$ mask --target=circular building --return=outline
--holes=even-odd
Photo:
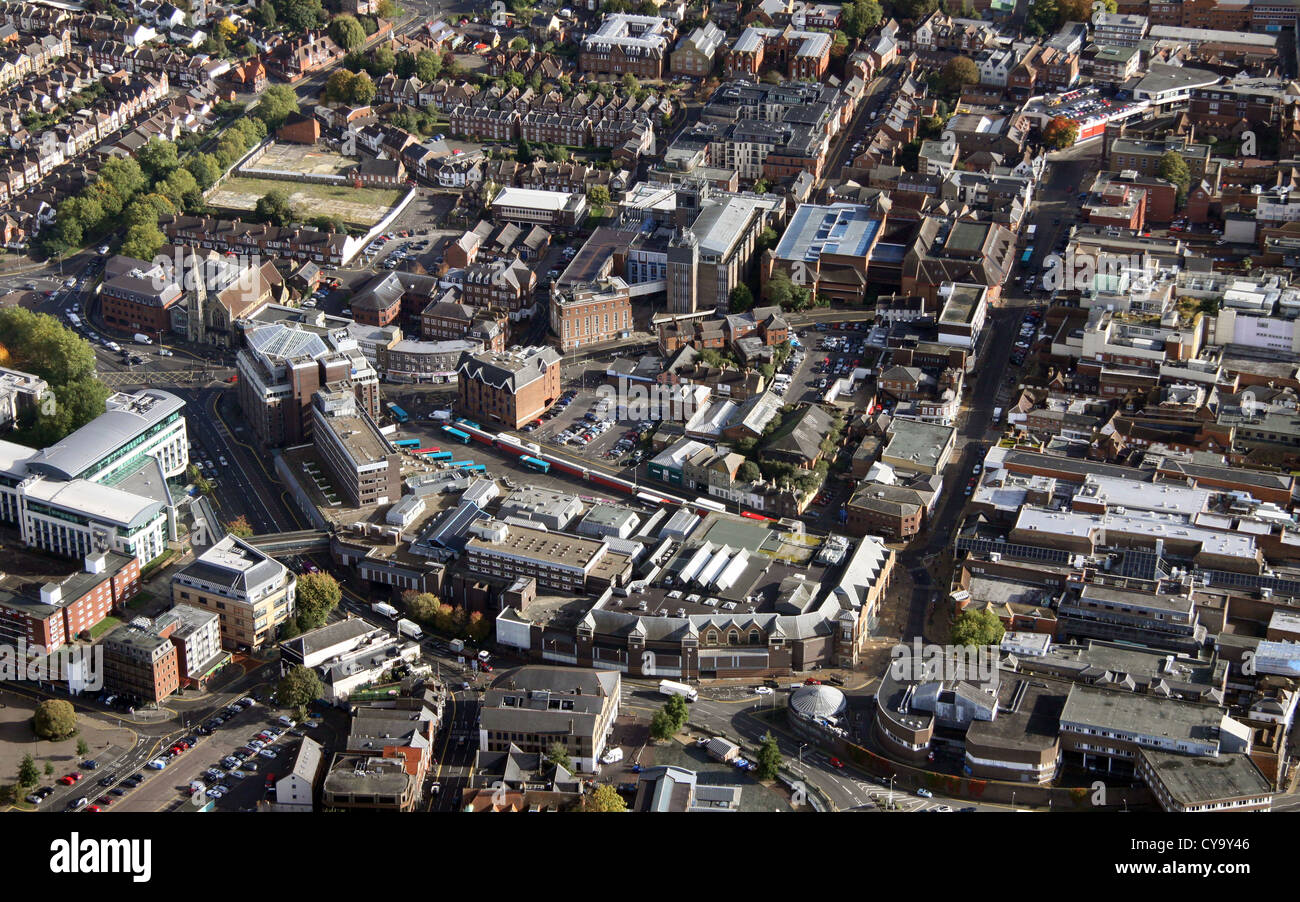
[[[824,685],[804,685],[792,693],[789,702],[792,709],[798,714],[812,721],[832,717],[838,717],[846,710],[847,703],[843,692],[835,687]]]

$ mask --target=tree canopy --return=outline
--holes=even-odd
[[[351,51],[360,47],[365,43],[366,37],[365,30],[361,24],[353,15],[344,14],[336,17],[330,22],[328,32],[330,37],[341,48],[346,51]]]
[[[941,78],[949,91],[957,92],[967,85],[978,84],[980,79],[979,68],[973,60],[965,56],[957,56],[947,61],[941,71]]]
[[[783,761],[778,742],[769,730],[764,736],[758,749],[757,762],[758,768],[756,775],[761,780],[772,780],[776,778]]]
[[[860,38],[865,36],[880,23],[882,16],[882,10],[879,4],[873,0],[859,0],[859,2],[848,2],[842,5],[841,20],[841,27],[846,35],[851,38]]]
[[[999,645],[1006,629],[992,610],[980,610],[968,609],[963,611],[954,619],[951,629],[951,641],[954,645],[977,646]]]
[[[75,710],[70,702],[60,699],[50,699],[39,702],[35,707],[32,727],[38,738],[48,740],[61,740],[69,738],[77,732],[77,724]]]
[[[590,795],[584,797],[583,810],[589,812],[623,812],[627,810],[626,803],[613,786],[606,783],[597,785]]]
[[[1062,117],[1054,117],[1043,129],[1043,141],[1046,146],[1055,150],[1065,149],[1073,145],[1078,137],[1079,129],[1077,124],[1072,120]]]
[[[283,676],[277,688],[277,700],[279,704],[291,707],[304,707],[321,698],[325,692],[319,678],[314,670],[298,664]]]
[[[37,447],[51,445],[103,413],[110,390],[96,378],[95,355],[89,343],[51,316],[19,307],[0,309],[0,342],[7,353],[8,365],[41,377],[48,383],[52,397],[41,398],[37,404],[20,414],[15,440]]]
[[[300,575],[297,581],[297,617],[300,627],[305,631],[316,628],[324,624],[329,614],[337,605],[341,598],[341,589],[336,579],[330,573],[318,572]]]
[[[252,115],[264,122],[270,131],[280,127],[289,116],[299,111],[299,101],[293,89],[287,85],[273,84],[266,87],[257,104],[252,111]]]
[[[1160,159],[1157,170],[1157,176],[1172,183],[1177,187],[1177,196],[1176,203],[1180,208],[1185,201],[1192,177],[1190,171],[1184,158],[1177,151],[1169,150]]]
[[[287,226],[293,219],[293,211],[288,192],[282,189],[273,189],[256,202],[254,211],[255,215],[263,221],[276,226]]]

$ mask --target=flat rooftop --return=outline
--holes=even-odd
[[[1144,749],[1141,753],[1173,799],[1182,806],[1196,806],[1226,799],[1270,797],[1274,793],[1271,785],[1247,755],[1229,754],[1216,757],[1190,756]]]
[[[1226,716],[1219,707],[1135,693],[1107,690],[1077,684],[1072,686],[1061,716],[1063,722],[1106,728],[1140,736],[1158,736],[1170,741],[1182,739],[1217,745],[1221,726]]]
[[[881,224],[866,205],[838,203],[827,206],[804,204],[797,208],[776,249],[778,259],[816,262],[824,253],[850,256],[864,256]]]

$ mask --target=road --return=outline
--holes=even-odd
[[[764,696],[752,695],[736,700],[711,699],[704,695],[690,705],[690,724],[705,731],[742,741],[749,746],[757,746],[769,730],[775,735],[789,770],[796,775],[802,774],[809,784],[821,792],[836,810],[870,812],[879,811],[875,799],[887,800],[889,789],[873,782],[850,766],[836,767],[831,764],[831,755],[787,731],[783,724],[775,726],[754,716],[762,708],[783,707],[787,697],[785,690],[778,690],[774,695]],[[663,700],[654,682],[623,678],[621,709],[647,719],[662,707]],[[954,808],[972,806],[970,800],[936,797],[926,800],[896,789],[894,799],[900,810],[929,810],[945,805]],[[974,806],[981,810],[1006,810],[1001,806],[983,804]]]

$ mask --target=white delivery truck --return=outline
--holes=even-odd
[[[685,684],[668,680],[662,680],[659,685],[659,694],[666,696],[680,696],[684,698],[689,702],[693,702],[697,700],[698,696],[698,691],[694,688]]]
[[[146,344],[152,344],[152,339],[147,335],[143,333],[134,333],[134,339],[137,343]]]
[[[399,613],[395,607],[385,603],[380,602],[372,604],[372,611],[394,620],[398,618]]]
[[[397,621],[397,629],[399,634],[417,640],[422,638],[422,630],[420,626],[414,622],[408,619],[401,619]]]

